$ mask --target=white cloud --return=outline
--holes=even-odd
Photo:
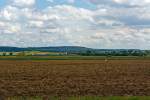
[[[10,6],[6,6],[0,13],[1,17],[0,15],[0,18],[3,18],[5,20],[14,20],[18,18],[17,14],[17,10],[19,10],[15,7]]]
[[[33,28],[35,27],[38,28],[39,26],[39,28],[42,27],[43,27],[44,22],[42,21],[31,20],[31,22],[30,20],[28,24],[26,24],[30,27],[34,27]]]
[[[96,10],[91,10],[68,5],[61,5],[51,6],[42,10],[38,10],[34,8],[30,7],[30,6],[34,5],[35,1],[30,0],[27,4],[24,0],[17,0],[13,1],[13,5],[11,4],[0,10],[0,39],[1,45],[20,46],[43,46],[66,45],[78,45],[91,47],[98,48],[146,48],[150,47],[150,27],[139,28],[135,26],[140,22],[141,25],[145,25],[145,21],[144,23],[143,20],[150,20],[148,16],[149,16],[149,7],[125,8],[121,8],[119,9],[115,7],[99,5]],[[115,0],[116,3],[121,4],[131,2],[126,0],[122,1],[123,0]],[[100,4],[99,0],[94,1]]]
[[[134,6],[149,6],[150,2],[150,0],[88,0],[91,2],[97,4],[103,4],[116,6],[116,4],[121,4],[123,7],[123,5]]]
[[[112,0],[117,3],[123,4],[126,3],[124,4],[134,5],[132,6],[136,5],[141,6],[150,4],[150,0]]]
[[[26,7],[29,6],[27,7],[34,5],[35,4],[35,0],[11,0],[13,6],[14,5],[20,7]]]

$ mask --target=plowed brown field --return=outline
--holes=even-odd
[[[39,96],[43,95],[54,96],[75,96],[92,95],[103,96],[120,95],[118,96],[127,95],[137,95],[139,96],[146,95],[146,96],[150,95],[150,60],[112,60],[108,61],[100,60],[62,60],[40,61],[11,61],[0,61],[0,95],[11,96],[25,95],[30,96],[39,95]]]

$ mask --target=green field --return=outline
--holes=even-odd
[[[128,96],[124,97],[96,97],[92,96],[94,97],[90,96],[87,96],[83,97],[48,97],[50,98],[46,97],[48,98],[44,97],[43,98],[41,97],[11,97],[6,100],[150,100],[150,97],[143,97],[145,96],[141,97],[134,97],[136,96],[132,97]]]
[[[139,60],[143,59],[146,60],[146,59],[149,60],[150,58],[150,57],[146,57],[134,56],[114,56],[110,57],[102,56],[78,56],[74,55],[76,56],[0,56],[0,60],[106,60],[104,59],[113,60],[136,60],[140,59]]]

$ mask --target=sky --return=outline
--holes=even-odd
[[[93,48],[108,49],[150,49],[150,0],[0,0],[0,46],[4,46],[27,47],[37,47],[58,46],[81,46]]]

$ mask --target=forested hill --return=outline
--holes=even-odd
[[[56,52],[73,52],[71,53],[76,52],[84,52],[88,50],[92,50],[94,49],[84,47],[76,46],[58,46],[56,47],[29,47],[25,48],[13,47],[0,47],[0,52],[14,52],[29,51],[41,51]]]
[[[148,50],[131,49],[96,49],[83,47],[77,46],[65,46],[49,47],[29,47],[25,48],[13,47],[2,47],[1,45],[0,50],[0,52],[17,52],[30,51],[34,51],[49,52],[64,52],[76,54],[85,55],[115,55],[113,56],[121,55],[125,56],[132,55],[146,55],[150,53]]]

